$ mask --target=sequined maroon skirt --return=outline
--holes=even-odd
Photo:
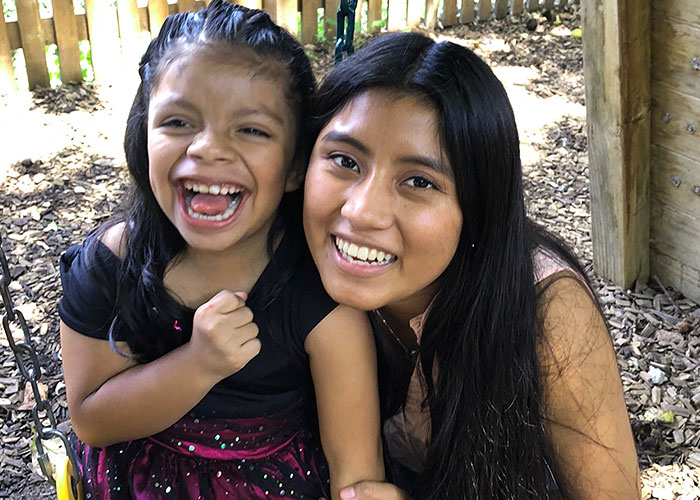
[[[273,417],[238,419],[184,419],[159,434],[146,438],[98,449],[77,442],[87,500],[159,499],[260,499],[300,499],[317,500],[321,497],[330,498],[328,469],[321,448],[317,433],[301,425],[287,414]]]

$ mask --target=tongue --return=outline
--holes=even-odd
[[[231,196],[225,195],[217,195],[198,193],[191,198],[190,205],[193,210],[204,215],[216,215],[224,212],[229,206],[232,200]]]

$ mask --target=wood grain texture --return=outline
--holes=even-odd
[[[14,91],[17,89],[12,61],[12,56],[10,39],[5,21],[2,4],[0,1],[0,94],[6,94]]]
[[[478,13],[480,20],[484,20],[490,18],[492,9],[491,0],[479,0]]]
[[[678,210],[694,214],[700,216],[700,194],[695,193],[700,189],[700,159],[693,159],[658,146],[651,145],[651,196],[655,203],[674,207]],[[696,253],[700,256],[700,239],[695,242],[695,247],[698,249]],[[700,234],[700,225],[696,228],[696,233]]]
[[[304,44],[315,44],[317,41],[317,8],[316,10],[317,0],[302,0],[301,23],[301,42]]]
[[[655,18],[669,20],[691,25],[700,28],[700,3],[696,0],[664,0],[662,1],[653,1],[653,14]]]
[[[539,9],[539,0],[527,0],[527,7],[528,11],[534,11]]]
[[[53,8],[53,21],[60,66],[61,79],[62,83],[74,83],[82,81],[82,73],[80,65],[80,54],[79,50],[77,26],[73,4],[73,0],[52,0]]]
[[[661,84],[673,88],[678,91],[700,98],[700,70],[695,68],[696,63],[700,67],[700,28],[689,25],[668,20],[654,16],[652,24],[652,85]]]
[[[649,207],[650,133],[650,71],[651,17],[649,4],[640,5],[634,0],[591,0],[582,3],[583,30],[586,34],[584,42],[584,69],[586,77],[586,101],[588,129],[593,253],[595,270],[601,275],[624,287],[630,287],[636,279],[647,279],[649,266]]]
[[[39,86],[48,87],[50,82],[46,60],[45,46],[40,17],[38,0],[24,0],[16,4],[21,43],[26,66],[29,88],[33,89]]]
[[[663,276],[662,281],[673,286],[676,289],[681,291],[688,297],[697,302],[700,302],[700,270],[687,265],[670,255],[663,253],[663,251],[655,247],[655,242],[652,241],[650,257],[650,262],[651,272],[658,276]]]
[[[663,85],[653,85],[652,90],[652,129],[651,142],[692,158],[700,158],[700,98],[691,96],[677,91],[673,88]]]

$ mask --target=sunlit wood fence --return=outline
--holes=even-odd
[[[125,62],[131,64],[138,59],[148,41],[157,33],[165,17],[172,13],[202,8],[210,0],[148,0],[147,4],[142,0],[85,0],[85,12],[76,14],[73,0],[42,0],[43,5],[51,5],[52,17],[40,17],[40,0],[16,0],[16,20],[6,21],[4,12],[0,17],[0,92],[16,88],[15,70],[25,72],[29,87],[50,86],[50,77],[47,62],[47,48],[55,44],[60,68],[60,81],[64,83],[80,81],[84,77],[81,59],[86,59],[84,50],[81,57],[80,41],[89,41],[90,62],[95,79],[108,81],[123,74]],[[492,17],[501,18],[507,15],[531,11],[564,7],[573,0],[462,0],[358,0],[356,26],[357,31],[397,30],[415,27],[422,23],[428,29],[434,29],[439,22],[444,26],[478,21]],[[331,39],[335,37],[335,19],[339,0],[240,0],[241,4],[254,8],[261,8],[269,12],[274,20],[298,36],[303,44],[316,43],[320,38]],[[22,50],[24,68],[13,62],[13,51]]]

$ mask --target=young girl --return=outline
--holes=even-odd
[[[300,45],[264,13],[214,0],[204,11],[170,16],[140,62],[141,83],[126,126],[125,149],[135,188],[128,216],[92,234],[83,245],[70,248],[60,261],[65,296],[59,305],[65,381],[72,424],[79,438],[86,498],[196,498],[319,498],[361,479],[383,479],[374,345],[365,314],[333,302],[325,293],[303,242],[298,192],[307,152],[303,138],[309,100],[315,86],[309,63]]]
[[[392,477],[404,490],[387,483],[361,482],[341,492],[342,499],[436,499],[501,500],[562,498],[580,500],[626,500],[639,498],[636,455],[613,350],[603,318],[581,268],[553,238],[527,220],[524,206],[517,129],[506,93],[488,66],[469,50],[449,42],[437,43],[422,35],[407,33],[381,37],[335,68],[322,83],[316,104],[318,136],[306,175],[304,221],[308,244],[328,294],[340,303],[372,311],[378,339],[386,447],[393,461]]]

